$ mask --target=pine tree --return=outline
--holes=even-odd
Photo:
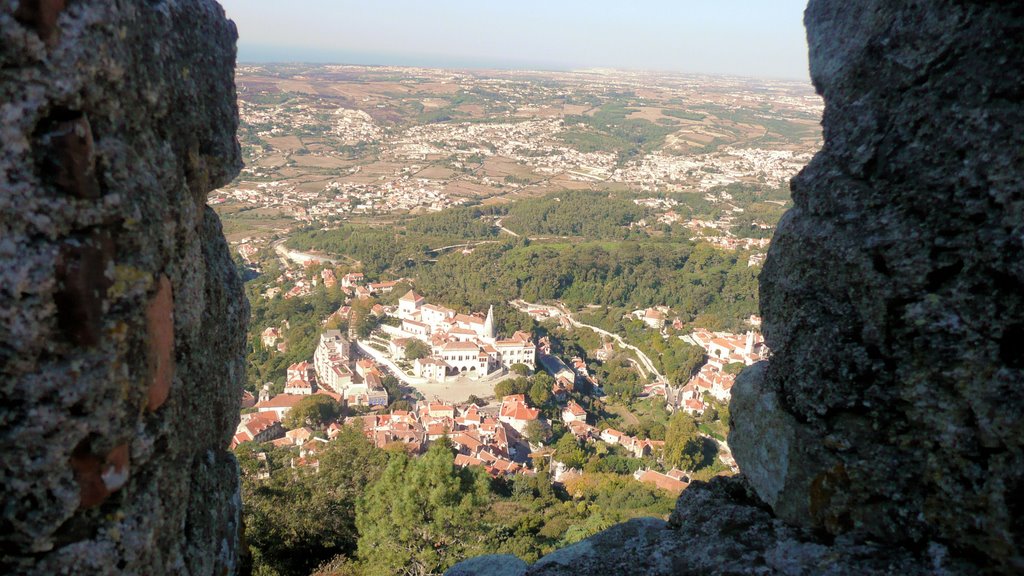
[[[479,547],[473,542],[478,508],[486,504],[488,486],[486,477],[473,470],[459,470],[454,467],[453,456],[447,442],[434,443],[424,456],[412,459],[404,455],[398,455],[391,461],[380,480],[369,489],[357,508],[357,525],[360,534],[358,553],[368,576],[401,574],[411,576],[439,573],[466,557]]]

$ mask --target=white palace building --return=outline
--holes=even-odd
[[[402,322],[402,331],[410,337],[417,338],[429,344],[432,352],[431,356],[417,360],[415,366],[415,375],[443,382],[447,376],[461,374],[486,375],[503,367],[509,367],[515,364],[524,364],[531,369],[535,369],[536,347],[528,333],[516,332],[510,339],[497,339],[495,333],[492,306],[486,316],[461,314],[447,308],[427,303],[424,298],[410,290],[399,301],[397,316]]]

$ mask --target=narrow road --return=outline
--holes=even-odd
[[[481,240],[483,241],[478,241],[445,246],[437,248],[433,248],[429,249],[429,252],[434,253],[438,253],[452,249],[473,247],[485,244],[496,243],[496,240]]]
[[[500,218],[495,221],[495,225],[502,231],[514,237],[520,237],[520,235],[509,229],[503,226],[502,222],[503,218]]]
[[[284,265],[288,268],[288,260],[292,261],[301,265],[310,261],[327,262],[335,265],[343,263],[343,260],[331,258],[317,254],[292,250],[286,247],[283,243],[288,239],[286,238],[274,242],[273,246],[275,251],[278,255]]]
[[[622,337],[617,334],[612,333],[595,326],[585,324],[576,320],[563,308],[563,312],[569,321],[573,326],[587,328],[616,341],[620,347],[628,349],[634,352],[639,360],[650,374],[654,374],[657,381],[662,382],[666,381],[665,377],[659,373],[651,359],[638,348],[627,343]]]
[[[667,382],[667,380],[663,375],[659,373],[651,359],[638,348],[627,343],[620,335],[612,333],[598,327],[582,323],[574,318],[569,310],[560,302],[556,302],[556,306],[572,326],[586,328],[616,341],[620,347],[628,349],[635,353],[640,362],[649,374],[654,374],[657,382]],[[529,303],[524,301],[511,301],[510,305],[517,307],[516,302],[519,302],[528,307],[538,307],[543,305]]]

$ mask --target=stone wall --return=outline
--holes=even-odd
[[[731,445],[743,475],[688,487],[669,521],[632,520],[529,565],[510,557],[482,557],[455,567],[448,574],[947,574],[1024,573],[1024,79],[1024,3],[887,0],[811,0],[806,15],[813,82],[825,101],[824,148],[792,183],[794,206],[780,224],[760,280],[765,337],[775,356],[742,372],[733,391]]]
[[[235,28],[213,0],[0,0],[0,446],[0,573],[70,573],[233,573],[237,554],[239,511],[237,465],[226,447],[238,418],[248,308],[216,216],[204,203],[207,192],[228,182],[240,169],[234,84]]]

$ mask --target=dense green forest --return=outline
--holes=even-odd
[[[363,226],[344,225],[339,228],[301,231],[288,238],[287,245],[298,250],[316,250],[335,255],[343,255],[354,259],[360,263],[362,271],[373,276],[377,276],[386,271],[396,274],[401,274],[418,261],[422,261],[431,250],[430,238],[419,234],[411,234],[390,227],[382,228]],[[437,240],[436,247],[444,245],[447,239]]]
[[[533,200],[514,203],[508,209],[508,214],[504,219],[504,226],[522,235],[535,236],[542,235],[584,237],[590,239],[607,239],[646,238],[647,234],[639,230],[633,231],[628,227],[648,215],[648,211],[627,198],[611,196],[605,193],[572,191]]]
[[[517,298],[533,301],[559,299],[574,307],[597,305],[634,309],[660,305],[669,306],[687,322],[695,321],[713,328],[740,328],[744,319],[757,312],[757,267],[750,267],[738,254],[683,240],[655,239],[644,241],[557,243],[543,243],[514,239],[479,245],[471,254],[451,253],[439,256],[434,263],[422,259],[418,264],[412,257],[423,259],[422,254],[412,255],[397,248],[394,232],[372,231],[331,230],[305,233],[305,238],[317,241],[316,245],[333,253],[344,253],[363,260],[365,249],[380,266],[364,266],[365,270],[389,271],[392,275],[416,277],[418,290],[449,305],[475,309]],[[374,252],[374,242],[380,242],[381,250]]]
[[[460,208],[451,208],[442,212],[421,216],[410,220],[407,225],[408,231],[428,236],[443,238],[462,239],[485,238],[495,236],[499,233],[497,227],[481,219],[482,216],[493,212],[487,212],[477,207],[462,207]]]
[[[760,268],[747,266],[745,255],[690,242],[690,232],[679,226],[665,226],[656,237],[630,225],[650,215],[627,196],[611,197],[604,193],[578,192],[554,193],[543,198],[520,201],[504,207],[466,207],[408,219],[403,225],[379,227],[345,225],[335,229],[302,231],[289,238],[288,245],[300,250],[317,250],[348,257],[371,277],[416,277],[417,289],[450,305],[478,308],[519,297],[530,301],[558,299],[573,307],[596,305],[634,309],[656,305],[669,305],[687,321],[715,328],[735,328],[757,308],[756,277]],[[769,235],[771,228],[782,213],[784,190],[732,186],[722,189],[747,208],[733,217],[751,238]],[[678,195],[687,201],[679,210],[704,219],[721,216],[720,206],[696,195]],[[515,239],[498,235],[491,218],[502,218],[504,225],[525,237]],[[472,254],[438,249],[462,243],[472,244]],[[543,237],[547,241],[529,240],[524,236]]]
[[[607,243],[595,242],[552,244],[513,240],[480,246],[470,255],[460,254],[439,258],[437,262],[418,271],[416,288],[425,294],[442,296],[449,303],[479,308],[487,303],[517,298],[534,301],[559,299],[574,309],[590,305],[612,306],[632,309],[668,305],[687,322],[699,319],[715,327],[736,328],[757,309],[757,275],[760,268],[750,267],[734,253],[684,241],[660,241]]]

